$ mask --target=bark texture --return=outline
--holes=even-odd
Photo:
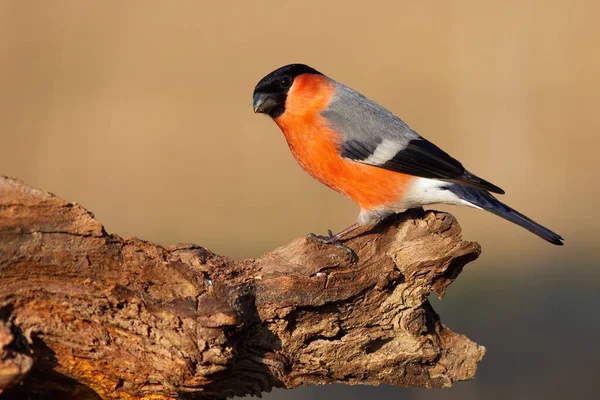
[[[480,245],[462,240],[458,224],[451,215],[434,211],[411,211],[392,218],[344,243],[358,254],[358,262],[338,248],[304,236],[257,259],[233,260],[196,245],[161,246],[138,239],[108,234],[86,209],[10,178],[0,177],[0,390],[6,398],[20,398],[27,393],[35,398],[112,399],[223,398],[236,395],[259,394],[274,387],[293,388],[300,385],[335,383],[379,385],[383,383],[408,387],[449,387],[454,381],[473,378],[485,349],[444,326],[426,299],[431,290],[441,296],[466,264],[479,256]]]

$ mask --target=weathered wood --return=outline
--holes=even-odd
[[[4,394],[18,397],[28,393],[49,398],[129,399],[148,398],[222,398],[235,395],[257,394],[275,387],[292,388],[301,385],[336,383],[377,385],[383,383],[411,387],[449,387],[454,381],[472,378],[485,349],[444,326],[426,299],[431,290],[441,295],[466,264],[479,256],[479,244],[462,240],[458,224],[451,215],[433,211],[411,211],[385,221],[371,231],[365,231],[345,243],[359,255],[356,263],[341,249],[302,237],[257,259],[232,260],[195,245],[161,246],[135,238],[124,238],[106,233],[90,212],[81,207],[7,177],[0,177],[0,388],[8,388]]]

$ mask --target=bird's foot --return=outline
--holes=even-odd
[[[328,236],[321,235],[317,235],[313,233],[308,233],[307,237],[314,239],[320,242],[320,243],[332,245],[348,254],[352,262],[358,261],[358,257],[354,251],[348,247],[342,244],[338,235],[333,235],[332,231],[328,229]]]
[[[307,236],[320,242],[324,244],[332,244],[340,240],[334,235],[333,234],[331,230],[328,230],[328,234],[327,236],[321,235],[317,235],[313,233],[309,233]]]

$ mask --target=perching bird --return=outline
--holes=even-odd
[[[253,98],[254,112],[268,114],[282,130],[292,153],[302,168],[322,183],[354,200],[361,207],[358,222],[336,235],[329,235],[330,242],[336,242],[345,234],[363,225],[372,224],[398,211],[438,203],[468,206],[489,211],[528,230],[555,245],[562,245],[562,237],[499,201],[489,192],[503,194],[503,190],[466,170],[461,163],[411,129],[408,125],[389,111],[356,91],[303,64],[292,64],[277,69],[261,79],[254,89]]]

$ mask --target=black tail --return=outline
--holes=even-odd
[[[558,245],[563,245],[562,237],[501,202],[488,192],[476,188],[457,185],[458,184],[454,184],[447,188],[454,193],[460,198],[467,201],[472,204],[514,223],[526,229],[553,244]]]

